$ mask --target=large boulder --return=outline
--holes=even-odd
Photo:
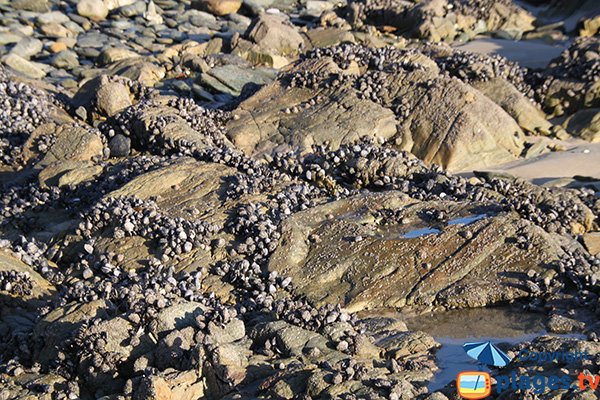
[[[563,254],[559,242],[539,228],[512,213],[497,213],[492,210],[453,202],[418,202],[398,193],[360,195],[296,213],[282,224],[282,242],[271,258],[268,269],[292,278],[295,293],[304,296],[318,304],[339,302],[354,311],[389,307],[446,308],[480,307],[527,296],[526,273],[530,270],[543,272],[552,260],[556,260]],[[516,237],[523,234],[529,235],[531,248],[527,251],[515,244]],[[401,212],[402,219],[388,221],[381,217],[383,210]],[[441,212],[447,217],[443,222],[428,221],[425,216]]]
[[[417,51],[380,50],[351,45],[312,51],[279,78],[240,104],[234,113],[237,117],[228,123],[228,136],[234,144],[248,154],[262,154],[293,147],[305,152],[313,145],[326,144],[334,149],[365,137],[411,152],[428,163],[435,163],[453,171],[484,167],[516,160],[524,149],[523,132],[516,121],[502,108],[479,91],[459,80],[442,75],[434,60]],[[506,99],[507,108],[514,103]],[[546,127],[538,118],[537,123]]]

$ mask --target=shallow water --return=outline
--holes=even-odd
[[[490,341],[503,349],[522,342],[531,341],[540,336],[547,334],[544,323],[545,315],[525,312],[518,308],[504,307],[449,311],[444,313],[426,314],[415,317],[406,321],[410,330],[419,330],[429,333],[442,345],[436,354],[437,362],[439,369],[427,387],[431,391],[439,390],[454,380],[459,372],[472,370],[489,372],[490,369],[468,356],[462,347],[464,343],[475,341]],[[574,334],[563,335],[549,334],[557,337],[584,338],[584,335]]]
[[[415,229],[400,235],[401,238],[406,239],[412,239],[434,234],[438,234],[442,232],[442,230],[438,228],[434,227],[424,227]],[[468,225],[478,221],[486,218],[491,215],[485,214],[476,214],[457,218],[449,220],[446,224],[447,226],[454,225]]]

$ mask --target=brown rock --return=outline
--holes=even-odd
[[[583,242],[587,250],[593,255],[599,255],[600,253],[600,232],[590,232],[583,235]]]
[[[192,7],[200,10],[205,11],[218,16],[222,16],[235,13],[238,11],[241,6],[242,2],[241,0],[194,0],[192,3]]]

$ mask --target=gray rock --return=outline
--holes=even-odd
[[[25,59],[29,59],[31,57],[36,55],[41,52],[43,48],[43,44],[40,40],[33,38],[26,37],[22,39],[11,49],[10,53],[15,54]]]
[[[143,15],[146,10],[146,5],[144,1],[138,1],[134,3],[123,7],[122,7],[118,10],[120,14],[124,16],[129,18],[141,15]]]
[[[113,157],[125,157],[129,155],[131,146],[131,139],[120,134],[116,134],[109,142],[110,156]]]
[[[50,60],[51,65],[57,68],[65,69],[70,70],[75,68],[79,66],[79,62],[77,54],[74,52],[69,50],[65,50],[55,54]]]
[[[217,91],[227,93],[236,96],[240,95],[245,85],[252,83],[260,85],[265,84],[273,80],[275,76],[275,71],[271,70],[242,68],[234,65],[226,65],[213,68],[206,74],[202,74],[201,79],[202,83]]]
[[[109,11],[104,1],[92,0],[80,0],[77,4],[77,11],[79,15],[89,18],[96,21],[100,21],[105,20],[109,12]]]
[[[3,58],[4,64],[8,66],[15,71],[20,73],[30,78],[36,79],[40,79],[46,76],[46,71],[37,63],[31,62],[20,56],[16,54],[9,54]]]
[[[63,24],[70,21],[69,17],[63,13],[59,11],[53,11],[48,13],[40,14],[37,18],[37,23],[41,25],[50,24],[50,23]]]

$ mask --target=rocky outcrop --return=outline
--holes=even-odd
[[[235,113],[238,118],[228,124],[228,137],[248,154],[262,154],[292,146],[305,151],[313,145],[327,144],[333,148],[366,137],[374,139],[411,152],[428,163],[435,163],[449,170],[462,170],[507,162],[516,159],[523,149],[523,132],[515,120],[501,108],[482,93],[459,81],[441,76],[434,62],[422,54],[412,51],[391,53],[386,68],[380,67],[379,71],[371,70],[368,63],[376,57],[376,52],[359,47],[343,46],[330,50],[328,55],[347,54],[360,54],[356,62],[340,67],[333,57],[316,57],[316,53],[294,67],[276,82],[266,86],[253,96],[240,104]],[[498,102],[514,115],[525,115],[530,109],[515,104],[515,100],[501,98],[504,94],[494,94]],[[534,129],[533,125],[541,125],[540,130],[547,129],[548,124],[540,121],[542,117],[538,112],[536,123],[528,122],[524,116],[520,118],[522,124]]]
[[[558,260],[563,253],[558,242],[539,229],[511,214],[487,214],[484,208],[475,214],[463,205],[454,203],[416,202],[402,195],[384,194],[361,196],[328,204],[298,214],[285,222],[282,229],[284,244],[275,252],[269,264],[269,270],[292,277],[295,292],[307,297],[316,303],[339,302],[354,311],[379,308],[408,306],[442,308],[478,307],[528,296],[530,291],[513,279],[532,270],[542,273],[552,260]],[[401,222],[386,223],[378,217],[385,210],[395,210],[402,215]],[[514,242],[519,234],[530,235],[530,251],[522,251]],[[444,221],[439,224],[422,219],[427,213],[444,213]]]

